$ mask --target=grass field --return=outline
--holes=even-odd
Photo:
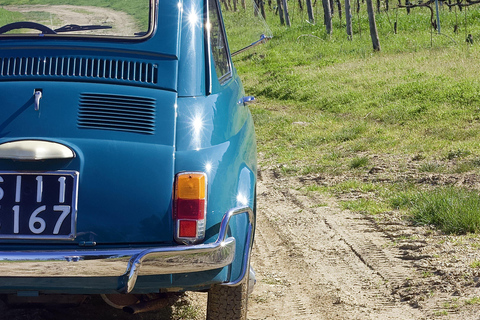
[[[306,14],[295,8],[291,27],[280,26],[277,15],[267,9],[267,21],[273,32],[273,38],[266,44],[235,57],[234,62],[242,77],[247,93],[256,96],[258,103],[252,106],[256,126],[262,166],[277,166],[282,173],[293,175],[319,175],[332,178],[333,183],[310,187],[309,191],[328,191],[344,199],[346,193],[361,193],[360,197],[343,201],[344,208],[369,213],[403,210],[418,223],[435,224],[447,232],[459,233],[480,231],[480,210],[473,210],[475,218],[464,223],[470,227],[449,228],[434,220],[424,219],[417,209],[439,192],[453,202],[466,197],[463,189],[437,190],[438,185],[450,185],[450,177],[480,174],[480,80],[480,46],[480,6],[473,6],[461,12],[443,7],[440,13],[442,35],[430,28],[430,12],[423,8],[412,9],[411,15],[400,9],[381,13],[376,16],[382,50],[373,53],[364,7],[359,15],[353,14],[354,35],[352,41],[348,40],[343,26],[335,16],[333,35],[327,35],[321,22],[314,26],[306,21]],[[263,28],[250,9],[245,12],[224,12],[231,50],[235,50],[253,41]],[[428,177],[437,175],[444,183],[421,182],[421,177]],[[456,207],[455,219],[468,216]],[[468,198],[479,202],[478,193],[469,193]],[[394,205],[401,196],[409,205]],[[471,45],[465,41],[467,34],[472,34],[474,41]],[[260,30],[249,33],[244,30],[253,26]],[[458,205],[471,208],[470,200]],[[397,35],[392,31],[395,20],[398,26]],[[468,189],[476,188],[475,183],[465,185]],[[321,10],[315,18],[322,22]]]

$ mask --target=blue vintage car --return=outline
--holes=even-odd
[[[253,122],[242,85],[231,60],[218,0],[84,0],[42,0],[36,1],[0,0],[0,294],[34,299],[58,295],[99,294],[110,304],[132,312],[149,309],[169,293],[189,291],[208,291],[207,319],[246,319],[247,293],[253,288],[254,274],[250,267],[250,255],[255,227],[256,181],[256,149]]]

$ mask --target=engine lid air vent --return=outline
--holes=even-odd
[[[121,95],[105,94],[83,93],[80,97],[80,104],[78,118],[78,127],[82,129],[98,129],[105,130],[122,131],[145,134],[154,134],[155,130],[155,116],[156,100],[152,98],[129,96]]]
[[[131,60],[120,60],[100,58],[72,57],[0,57],[0,78],[56,78],[61,77],[65,79],[85,80],[89,79],[99,81],[113,81],[152,84],[157,84],[158,72],[158,68],[157,64]]]

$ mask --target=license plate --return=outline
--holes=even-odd
[[[70,171],[57,171],[53,172],[30,173],[10,172],[0,172],[0,238],[7,239],[74,239],[76,234],[77,192],[78,182],[78,172]]]

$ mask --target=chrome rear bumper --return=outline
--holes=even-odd
[[[138,275],[157,275],[194,272],[210,270],[224,267],[232,263],[235,255],[235,238],[226,236],[231,217],[243,213],[247,213],[249,223],[242,266],[242,273],[238,278],[224,285],[236,285],[242,282],[249,269],[249,258],[252,245],[255,220],[253,212],[248,206],[229,210],[224,216],[221,223],[218,238],[214,243],[195,245],[182,245],[169,247],[122,249],[93,249],[62,251],[0,251],[0,277],[33,277],[120,277],[122,284],[118,291],[122,293],[127,293],[133,291]]]

